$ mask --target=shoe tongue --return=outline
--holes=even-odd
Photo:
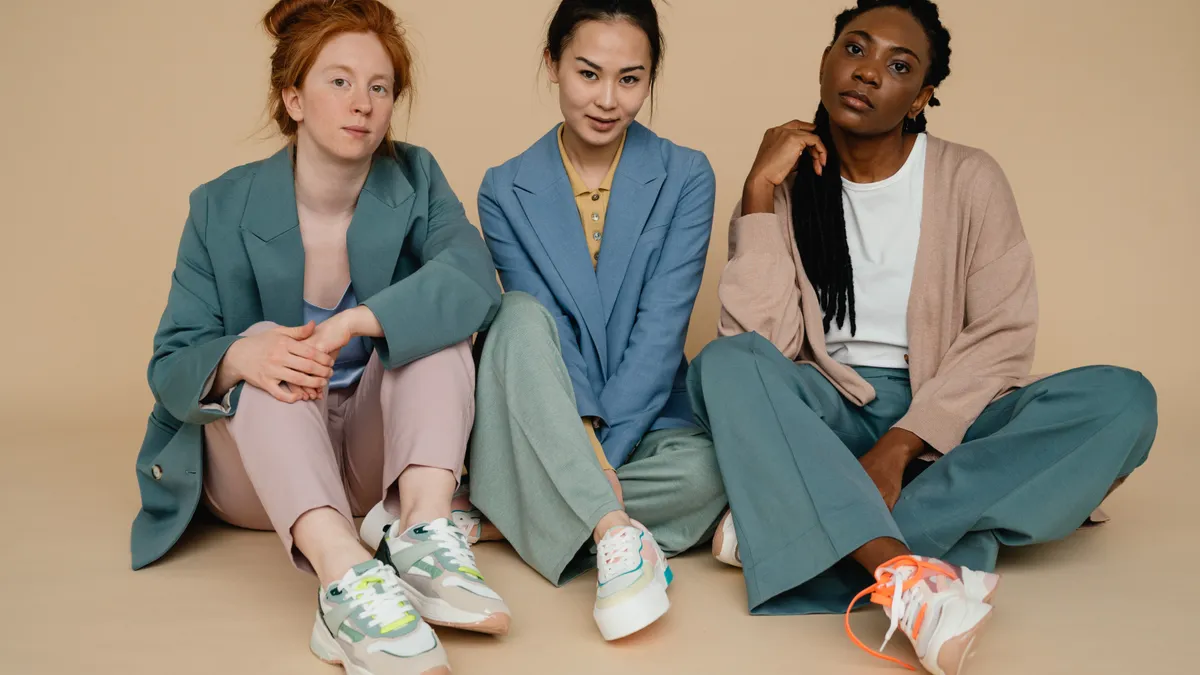
[[[330,584],[328,590],[332,590],[336,587],[340,587],[344,590],[349,590],[353,589],[364,582],[364,577],[378,577],[379,573],[384,564],[378,560],[373,559],[353,566],[349,569],[343,578]]]
[[[349,570],[343,580],[343,583],[348,587],[363,583],[365,579],[370,581],[370,577],[378,577],[384,565],[378,560],[373,559],[354,566]]]

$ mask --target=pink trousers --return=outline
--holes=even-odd
[[[460,477],[474,414],[475,367],[468,342],[463,342],[398,368],[387,371],[374,353],[357,384],[344,390],[327,391],[324,400],[283,403],[261,389],[245,384],[235,415],[205,426],[204,502],[219,519],[236,526],[259,530],[275,529],[297,568],[312,572],[309,562],[293,545],[291,529],[299,517],[310,510],[331,506],[349,520],[364,514],[383,498],[390,512],[399,513],[398,477],[411,465],[443,468]],[[269,330],[274,324],[258,323],[245,334]]]

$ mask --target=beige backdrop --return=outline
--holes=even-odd
[[[0,183],[5,374],[0,417],[6,426],[115,426],[134,439],[151,402],[144,375],[191,189],[235,165],[264,157],[280,145],[263,127],[269,41],[257,23],[270,1],[4,0],[0,4]],[[953,35],[952,75],[938,94],[945,105],[929,114],[932,133],[989,150],[999,159],[1014,186],[1037,257],[1042,307],[1038,370],[1112,361],[1143,370],[1158,387],[1165,411],[1184,406],[1197,375],[1198,220],[1194,205],[1200,150],[1195,124],[1200,99],[1200,47],[1175,29],[1200,23],[1200,4],[1192,0],[1147,0],[1099,5],[1068,0],[943,0],[943,16]],[[718,199],[709,264],[688,344],[691,355],[715,335],[716,285],[726,252],[727,218],[765,127],[811,114],[817,101],[816,68],[835,13],[850,0],[677,0],[661,7],[669,48],[652,127],[659,134],[708,153],[718,175]],[[408,24],[419,59],[419,95],[411,119],[397,115],[398,135],[433,150],[474,219],[476,190],[485,169],[521,152],[558,119],[556,99],[537,71],[540,40],[554,0],[391,1]]]

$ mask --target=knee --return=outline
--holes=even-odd
[[[1113,416],[1122,415],[1130,417],[1141,427],[1157,427],[1157,393],[1151,382],[1141,373],[1134,370],[1112,366],[1097,366],[1080,371],[1081,384],[1090,397],[1094,398],[1094,405],[1109,412]]]
[[[256,418],[265,414],[274,416],[284,411],[290,412],[299,410],[306,407],[315,407],[319,404],[314,401],[307,401],[303,400],[292,403],[281,401],[268,391],[246,382],[239,395],[234,419],[244,421],[248,418]]]
[[[554,344],[558,345],[558,335],[555,319],[545,307],[534,297],[525,292],[505,292],[496,317],[488,330],[487,343],[494,343],[504,346],[527,345],[539,339],[551,338]]]
[[[745,333],[737,335],[719,338],[706,345],[693,361],[691,368],[701,378],[707,373],[715,371],[736,372],[755,361],[766,339],[755,333]]]
[[[725,488],[717,459],[714,445],[710,441],[697,451],[694,470],[689,473],[684,479],[686,488],[696,497],[698,502],[707,503],[725,497]]]

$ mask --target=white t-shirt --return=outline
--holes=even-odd
[[[908,368],[905,358],[908,349],[907,310],[919,239],[922,210],[927,136],[922,133],[917,138],[906,162],[895,174],[883,180],[868,184],[855,183],[843,178],[843,202],[848,246],[852,265],[856,312],[857,334],[851,337],[849,315],[840,329],[833,321],[826,336],[827,351],[833,359],[847,365],[895,368]]]

